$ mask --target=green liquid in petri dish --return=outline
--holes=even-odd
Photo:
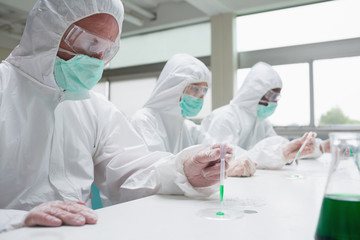
[[[316,240],[345,240],[360,239],[360,195],[333,194],[325,195],[322,205],[321,211],[315,237]]]
[[[221,216],[225,215],[224,214],[223,212],[217,212],[216,215]]]

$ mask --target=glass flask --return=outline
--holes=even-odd
[[[342,133],[330,133],[331,151],[332,159],[330,168],[319,218],[315,236],[315,240],[345,240],[360,239],[360,166],[359,157],[360,133]]]

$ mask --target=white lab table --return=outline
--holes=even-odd
[[[65,226],[54,228],[39,227],[31,228],[24,228],[0,234],[0,240],[35,239],[53,240],[78,239],[95,240],[124,239],[162,239],[171,240],[180,239],[184,240],[195,239],[242,239],[251,240],[270,239],[279,240],[286,239],[299,240],[314,239],[315,232],[327,177],[330,157],[327,153],[318,160],[302,160],[297,168],[293,166],[286,166],[280,170],[258,170],[253,178],[229,178],[225,180],[225,205],[246,205],[243,210],[247,210],[243,217],[235,220],[208,220],[197,215],[199,210],[209,207],[218,206],[218,200],[199,200],[191,199],[181,196],[157,195],[97,210],[99,217],[98,223],[94,225],[87,225],[80,227]],[[293,178],[294,175],[302,175],[298,178]]]

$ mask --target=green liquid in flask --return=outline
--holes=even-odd
[[[322,205],[321,211],[315,237],[316,240],[347,240],[360,239],[360,195],[332,194],[328,194],[330,195],[325,195]]]

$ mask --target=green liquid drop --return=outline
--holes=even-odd
[[[321,211],[315,237],[316,240],[333,240],[356,239],[360,239],[360,195],[331,194],[325,196],[322,205]]]
[[[223,216],[225,214],[222,212],[217,212],[216,215]]]

